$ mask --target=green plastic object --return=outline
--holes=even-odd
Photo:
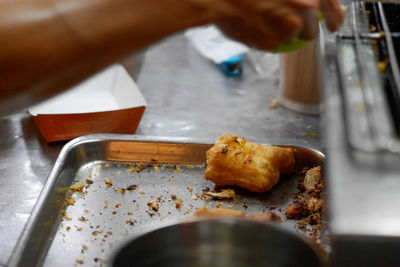
[[[271,52],[276,53],[285,53],[289,52],[294,51],[303,47],[310,43],[310,41],[298,39],[294,39],[296,40],[291,41],[288,43],[282,44],[275,49],[271,50]],[[319,19],[320,21],[324,21],[325,20],[325,16],[321,13],[319,13]],[[345,6],[341,5],[342,9],[345,10]]]
[[[285,44],[281,44],[278,48],[271,50],[271,52],[276,53],[285,53],[289,52],[294,51],[303,47],[310,43],[310,41],[298,39],[297,39]],[[320,13],[319,14],[319,20],[324,22],[325,18],[324,14]],[[344,5],[341,5],[342,10],[345,12],[347,9],[348,8]]]
[[[278,53],[285,53],[293,51],[301,48],[305,46],[311,42],[309,41],[298,39],[296,39],[288,43],[282,44],[275,49],[271,50],[271,52]]]

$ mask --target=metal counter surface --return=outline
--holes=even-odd
[[[277,55],[255,51],[250,52],[253,64],[248,59],[245,63],[243,76],[239,78],[228,78],[212,63],[198,54],[190,44],[182,35],[178,34],[151,47],[146,52],[142,68],[138,76],[137,83],[148,103],[147,108],[137,131],[138,135],[205,138],[214,140],[224,133],[234,133],[255,142],[299,145],[322,149],[323,145],[320,133],[320,124],[319,117],[299,114],[280,107],[273,109],[268,108],[271,101],[278,96],[278,71],[279,59]],[[11,253],[58,155],[65,142],[47,144],[34,123],[27,113],[21,112],[0,119],[0,266],[5,266]],[[256,64],[264,70],[255,71]]]

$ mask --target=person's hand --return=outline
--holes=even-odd
[[[267,50],[271,50],[283,44],[295,39],[311,40],[318,35],[319,19],[319,0],[248,0],[244,1],[240,0],[220,0],[215,5],[218,10],[220,19],[217,21],[217,25],[230,37],[254,47]],[[327,21],[328,28],[335,31],[343,20],[343,13],[337,0],[321,0],[325,2],[321,6]]]
[[[321,0],[320,7],[321,11],[324,15],[326,19],[326,24],[327,28],[331,31],[336,31],[343,22],[344,18],[344,14],[340,4],[338,0]]]

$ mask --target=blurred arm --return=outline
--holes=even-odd
[[[0,114],[8,113],[48,97],[86,77],[129,54],[139,50],[171,34],[189,27],[205,24],[212,21],[212,14],[200,4],[182,0],[36,0],[2,0],[0,6]]]

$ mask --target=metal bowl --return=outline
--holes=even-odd
[[[307,241],[296,234],[279,226],[245,220],[230,219],[222,220],[203,220],[176,224],[149,232],[131,241],[118,250],[112,260],[112,267],[133,266],[272,266],[305,266],[309,267],[321,265],[319,254]]]

